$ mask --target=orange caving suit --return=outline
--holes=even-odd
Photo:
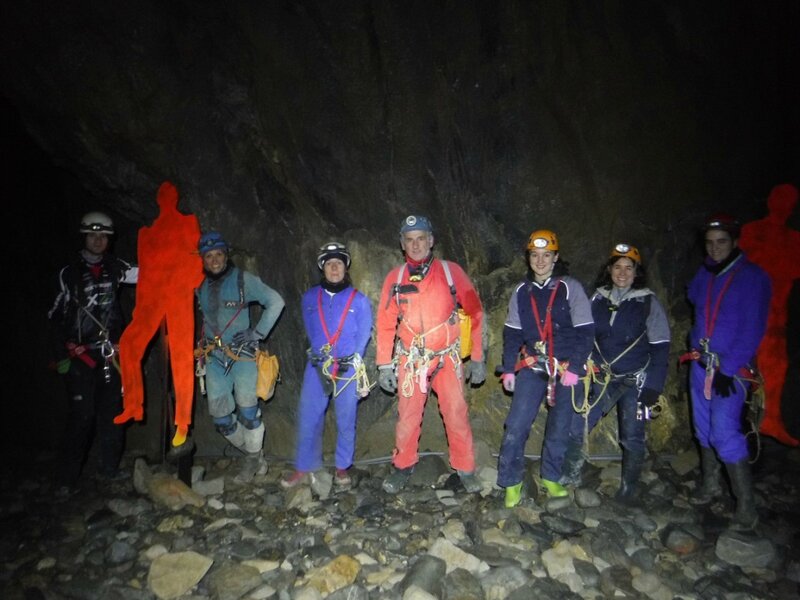
[[[454,300],[440,259],[434,259],[428,272],[420,282],[410,282],[407,265],[395,268],[387,276],[383,285],[376,323],[377,335],[376,364],[387,365],[396,360],[398,384],[398,418],[393,463],[400,470],[418,463],[418,445],[429,386],[436,393],[447,436],[451,466],[458,471],[472,472],[475,467],[472,433],[464,394],[461,361],[458,351],[460,328],[458,317],[454,313]],[[483,308],[478,295],[468,276],[459,265],[448,261],[458,303],[471,318],[471,360],[484,361],[483,336]],[[400,268],[403,273],[397,289]]]
[[[161,211],[151,226],[140,228],[138,240],[139,281],[136,291],[136,301],[132,320],[120,339],[120,360],[124,397],[123,412],[114,419],[115,423],[123,423],[131,419],[142,420],[144,399],[141,361],[148,345],[164,320],[167,326],[168,344],[175,396],[175,425],[185,433],[191,423],[194,388],[194,290],[203,280],[202,262],[196,250],[201,228],[195,215],[184,215],[177,210],[178,192],[173,184],[165,182],[159,187],[157,199]]]

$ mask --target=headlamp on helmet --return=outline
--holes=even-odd
[[[632,245],[624,243],[617,243],[614,247],[611,253],[611,257],[624,257],[628,258],[637,264],[641,264],[641,256],[637,248]]]
[[[405,218],[401,224],[400,232],[401,236],[410,231],[423,231],[429,233],[433,233],[431,221],[427,217],[419,215],[410,215]]]
[[[228,244],[220,233],[215,231],[211,231],[203,234],[198,242],[198,251],[201,256],[210,251],[219,249],[227,252],[229,248]]]
[[[532,251],[538,249],[543,249],[556,252],[559,250],[559,246],[556,234],[551,230],[535,230],[530,236],[527,246],[527,250]]]
[[[740,224],[732,215],[725,213],[715,213],[708,218],[704,224],[703,231],[706,232],[715,229],[726,231],[730,234],[732,238],[738,238],[740,233]]]
[[[323,270],[325,261],[334,258],[339,258],[345,265],[345,267],[349,269],[351,262],[351,257],[345,245],[338,242],[330,242],[321,246],[317,259],[318,269]]]
[[[108,235],[114,234],[114,228],[112,219],[107,214],[96,211],[87,213],[82,217],[79,232],[82,233],[104,233]]]

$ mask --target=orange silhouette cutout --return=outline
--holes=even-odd
[[[113,420],[118,425],[132,419],[143,420],[144,392],[141,362],[148,345],[162,323],[166,321],[168,346],[175,396],[175,418],[176,432],[171,445],[178,446],[185,442],[190,424],[194,390],[193,346],[194,330],[194,290],[203,280],[202,261],[197,253],[196,246],[200,236],[199,222],[194,215],[184,215],[177,210],[178,192],[175,186],[167,181],[160,186],[157,197],[160,212],[153,225],[140,228],[138,236],[138,251],[139,275],[136,292],[136,301],[131,322],[124,331],[120,340],[120,364],[123,389],[123,412]]]
[[[798,446],[800,442],[787,432],[781,417],[781,400],[788,364],[786,329],[788,316],[788,300],[794,280],[800,278],[800,232],[787,227],[786,223],[798,200],[798,190],[791,183],[774,186],[767,200],[769,215],[763,219],[744,224],[738,245],[746,252],[749,259],[757,264],[769,274],[772,284],[772,295],[767,324],[767,330],[758,350],[758,366],[764,378],[765,396],[765,414],[760,431],[787,445]]]

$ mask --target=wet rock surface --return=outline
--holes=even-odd
[[[291,466],[273,461],[268,473],[245,485],[235,484],[236,461],[228,458],[195,459],[192,502],[164,503],[153,483],[174,475],[169,465],[143,467],[141,459],[135,464],[136,478],[108,481],[84,477],[76,494],[57,496],[45,461],[23,473],[4,471],[0,501],[0,597],[6,600],[112,599],[116,600],[185,599],[425,599],[620,598],[687,599],[790,599],[800,595],[800,450],[766,445],[754,472],[760,524],[755,532],[734,532],[727,528],[734,504],[728,496],[707,507],[695,508],[686,500],[699,479],[699,471],[672,457],[649,457],[640,503],[633,507],[617,505],[612,499],[618,483],[619,464],[595,462],[587,467],[584,486],[565,500],[529,493],[519,506],[507,510],[487,464],[482,494],[468,494],[440,456],[426,456],[405,490],[394,496],[381,491],[381,483],[392,467],[386,463],[357,465],[347,488],[333,484],[330,469],[315,474],[307,484],[285,491],[278,482]],[[528,469],[535,478],[539,463],[531,462]]]

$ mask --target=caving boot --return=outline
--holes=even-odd
[[[734,463],[725,463],[726,469],[730,478],[732,489],[736,502],[736,509],[730,526],[732,530],[747,531],[753,530],[758,523],[759,517],[755,507],[755,499],[753,491],[752,474],[750,465],[747,459]]]
[[[571,440],[568,445],[562,467],[562,475],[559,482],[562,486],[580,487],[582,479],[581,474],[586,458],[583,448],[583,443]]]
[[[702,478],[702,484],[689,499],[690,504],[698,506],[709,504],[722,494],[721,477],[721,464],[712,448],[701,447],[700,451]]]
[[[615,496],[615,500],[620,503],[630,506],[634,505],[638,503],[639,488],[639,481],[645,458],[643,453],[633,453],[623,450],[623,457],[620,486]]]
[[[512,508],[516,506],[521,502],[522,496],[522,491],[523,483],[521,482],[519,483],[505,488],[505,499],[504,503],[506,508]]]

